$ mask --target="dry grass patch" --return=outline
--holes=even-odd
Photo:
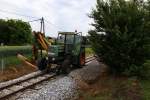
[[[36,71],[35,69],[29,66],[23,64],[16,66],[12,66],[7,69],[3,71],[3,74],[1,70],[0,72],[0,82],[6,81],[17,78],[30,73]]]
[[[139,85],[139,83],[135,78],[119,77],[115,77],[107,75],[102,77],[100,77],[96,82],[92,84],[88,84],[89,86],[90,87],[86,89],[84,88],[82,89],[81,87],[80,96],[80,100],[141,100],[142,98],[141,93],[141,89]]]

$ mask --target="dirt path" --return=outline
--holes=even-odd
[[[104,71],[100,76],[94,83],[90,83],[90,84],[85,82],[82,86],[81,84],[82,87],[80,87],[80,99],[78,100],[142,100],[141,87],[140,89],[139,81],[137,79],[133,78],[123,77],[125,76],[116,77],[106,74],[108,73]],[[102,63],[101,66],[103,65]]]

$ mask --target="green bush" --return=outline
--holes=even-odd
[[[93,30],[89,31],[91,44],[93,48],[93,49],[96,53],[103,61],[105,63],[109,66],[112,73],[117,74],[123,74],[141,76],[145,72],[141,72],[146,68],[142,65],[144,64],[146,60],[150,58],[149,43],[150,45],[150,3],[148,2],[140,2],[133,0],[128,1],[126,0],[108,0],[107,2],[102,0],[97,0],[97,4],[95,10],[94,8],[90,16],[90,17],[94,19],[94,23],[92,24],[95,28],[95,30]]]
[[[87,57],[90,56],[92,56],[94,53],[92,49],[93,48],[85,48],[85,52]]]
[[[13,19],[7,20],[0,19],[0,43],[4,43],[4,45],[22,45],[31,44],[33,36],[32,37],[32,32],[30,24],[21,20],[17,20]]]
[[[140,80],[140,85],[142,92],[143,96],[142,100],[149,100],[150,98],[150,80]]]
[[[142,68],[143,66],[143,70],[140,71],[141,75],[142,79],[143,78],[149,79],[150,77],[150,60],[148,60],[143,64]]]

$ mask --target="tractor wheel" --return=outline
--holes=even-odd
[[[62,67],[62,73],[64,74],[68,74],[71,70],[71,63],[69,59],[65,59],[63,63],[62,64],[61,69]]]
[[[38,64],[37,65],[39,70],[45,70],[47,67],[48,60],[47,62],[46,58],[40,58],[42,59],[38,60]]]

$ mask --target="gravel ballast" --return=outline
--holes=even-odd
[[[79,90],[80,86],[79,83],[92,83],[90,82],[95,81],[100,74],[100,70],[101,71],[99,63],[96,61],[91,61],[93,62],[89,64],[83,68],[72,71],[69,75],[58,79],[55,80],[57,81],[49,81],[45,83],[47,84],[42,85],[41,83],[40,89],[34,90],[33,88],[33,91],[31,90],[25,92],[14,100],[78,100],[79,96]],[[10,100],[12,100],[11,98]]]
[[[72,71],[69,75],[69,77],[71,77],[76,80],[81,80],[87,83],[91,83],[95,81],[100,75],[101,70],[100,65],[97,61],[92,61],[94,62],[90,63],[86,66],[80,69],[78,69],[74,71]]]
[[[39,90],[33,93],[29,93],[31,92],[29,90],[27,94],[26,92],[25,94],[20,96],[18,99],[19,100],[76,100],[78,97],[79,96],[78,93],[77,88],[78,90],[76,83],[75,85],[75,81],[72,79],[68,77],[64,77],[54,82],[49,82]]]

